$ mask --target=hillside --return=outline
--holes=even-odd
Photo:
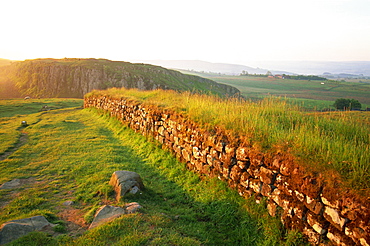
[[[40,59],[15,62],[9,65],[0,68],[0,82],[2,90],[0,93],[0,98],[7,98],[16,94],[15,89],[19,94],[42,98],[51,97],[67,97],[82,98],[87,93],[94,89],[105,89],[113,87],[138,88],[142,90],[165,89],[170,89],[178,91],[194,91],[204,93],[210,93],[223,96],[239,94],[239,90],[231,86],[220,84],[211,80],[191,75],[185,75],[177,71],[166,69],[162,67],[145,64],[135,64],[127,62],[116,61],[112,61],[104,59],[69,59]]]
[[[0,58],[0,67],[3,66],[9,65],[11,62],[11,60],[5,59]]]

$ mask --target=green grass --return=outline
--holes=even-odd
[[[126,97],[143,102],[173,109],[183,114],[204,127],[211,129],[216,126],[231,130],[235,133],[246,136],[250,139],[250,144],[265,152],[273,152],[281,150],[291,153],[308,169],[323,174],[337,172],[345,185],[360,190],[370,188],[370,165],[370,157],[369,146],[370,142],[369,127],[365,120],[359,118],[370,119],[370,112],[349,112],[309,113],[301,111],[299,107],[278,98],[270,97],[256,102],[234,99],[222,99],[210,96],[164,91],[144,91],[111,89],[103,92],[93,92],[89,95],[98,94],[110,95],[115,98]]]
[[[263,77],[247,76],[231,76],[193,72],[192,74],[208,78],[217,82],[233,86],[239,89],[242,95],[248,98],[255,99],[260,99],[264,97],[273,95],[274,96],[285,97],[298,103],[305,108],[309,110],[319,110],[334,109],[332,106],[337,98],[346,98],[359,100],[362,105],[362,108],[370,107],[370,84],[365,82],[325,81],[302,80],[286,79],[279,79]],[[320,83],[322,82],[326,83],[323,85]],[[181,71],[186,73],[188,71]]]
[[[61,221],[61,214],[65,209],[62,203],[68,200],[75,201],[73,208],[81,212],[80,216],[89,219],[96,209],[103,204],[108,204],[121,206],[125,203],[135,201],[143,206],[142,213],[123,216],[115,221],[86,232],[76,237],[69,231],[53,238],[44,233],[35,232],[12,243],[11,245],[298,245],[303,244],[302,238],[295,231],[287,232],[283,229],[279,219],[268,216],[264,202],[256,204],[253,198],[246,201],[219,179],[205,178],[201,179],[194,173],[188,171],[166,151],[154,141],[137,134],[117,121],[98,111],[78,108],[72,103],[72,108],[51,110],[45,113],[32,113],[27,116],[35,119],[33,124],[24,129],[28,135],[28,141],[5,160],[0,161],[0,184],[20,177],[29,181],[23,187],[10,190],[1,190],[0,213],[0,223],[15,219],[23,218],[35,215],[44,215],[53,222]],[[124,198],[122,202],[116,202],[111,187],[107,185],[111,175],[115,170],[130,170],[140,174],[146,188],[142,193]],[[16,115],[7,118],[9,122],[18,121],[18,115],[28,114],[20,110]],[[59,233],[63,232],[64,223],[59,223]],[[17,137],[9,135],[9,139]]]

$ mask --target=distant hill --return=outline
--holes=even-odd
[[[142,62],[175,69],[203,72],[208,73],[218,73],[228,75],[238,75],[242,73],[242,71],[246,71],[250,74],[266,74],[268,70],[274,74],[280,74],[295,75],[299,74],[312,75],[320,75],[329,73],[332,74],[345,74],[370,76],[370,61],[352,61],[342,62],[320,61],[252,61],[248,62],[248,66],[235,64],[220,63],[216,63],[194,60],[146,60]]]
[[[254,66],[269,68],[275,70],[287,70],[294,73],[300,74],[321,75],[326,73],[337,74],[346,74],[357,75],[370,76],[370,61],[268,61],[260,62],[262,61],[254,62],[249,62]]]
[[[248,66],[235,64],[219,63],[213,63],[204,61],[194,60],[146,60],[142,62],[157,65],[173,69],[178,69],[203,72],[210,73],[218,73],[228,75],[240,75],[243,71],[247,71],[250,74],[265,74],[269,71],[275,74],[287,74],[292,75],[294,74],[286,71],[269,70],[267,69],[255,68]]]
[[[147,64],[137,64],[119,61],[112,61],[104,59],[71,59],[39,59],[14,62],[9,65],[0,67],[0,97],[5,98],[15,94],[14,90],[17,90],[18,94],[27,95],[34,97],[69,97],[82,98],[87,93],[94,89],[105,89],[113,87],[138,88],[143,90],[162,89],[170,89],[180,91],[191,91],[203,93],[209,93],[224,96],[232,96],[241,92],[234,87],[218,83],[208,79],[192,75],[188,75],[161,67]]]
[[[11,64],[12,61],[7,59],[4,59],[0,58],[0,67],[3,66]]]

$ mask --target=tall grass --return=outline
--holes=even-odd
[[[369,150],[370,138],[370,127],[366,120],[358,120],[358,115],[366,119],[370,118],[370,112],[352,112],[308,113],[300,110],[298,106],[290,104],[285,100],[274,97],[266,98],[256,102],[233,98],[229,99],[223,99],[213,96],[193,94],[188,92],[182,93],[171,91],[145,91],[118,89],[110,89],[103,92],[94,91],[90,94],[99,93],[106,94],[115,97],[126,97],[146,103],[172,109],[185,115],[205,127],[211,128],[216,126],[231,130],[238,134],[250,137],[251,144],[267,152],[281,148],[294,154],[299,161],[309,169],[323,174],[330,170],[339,173],[345,185],[358,189],[370,189],[370,154]]]

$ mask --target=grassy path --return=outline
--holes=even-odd
[[[45,233],[32,233],[12,245],[301,245],[301,238],[296,232],[284,232],[278,219],[269,217],[264,208],[264,201],[257,205],[253,199],[245,200],[219,180],[206,178],[201,179],[195,174],[186,170],[183,164],[178,162],[153,141],[146,139],[123,126],[118,122],[96,111],[81,109],[71,110],[69,104],[66,109],[55,109],[42,114],[36,112],[21,116],[9,114],[1,119],[2,127],[10,132],[14,130],[20,118],[26,118],[35,123],[22,130],[28,135],[28,141],[0,163],[0,184],[17,178],[22,180],[22,187],[12,189],[0,190],[0,223],[15,219],[24,218],[36,215],[44,215],[52,222],[60,225],[52,233],[54,238]],[[133,195],[118,203],[114,199],[112,188],[108,184],[111,174],[117,170],[130,170],[140,174],[146,188],[142,194]],[[104,204],[120,206],[133,201],[137,202],[143,206],[142,213],[123,216],[115,221],[88,231],[86,229],[96,209]],[[19,135],[3,133],[0,137],[8,144],[2,148],[0,152],[15,143]],[[62,205],[67,200],[74,201],[72,206]]]

